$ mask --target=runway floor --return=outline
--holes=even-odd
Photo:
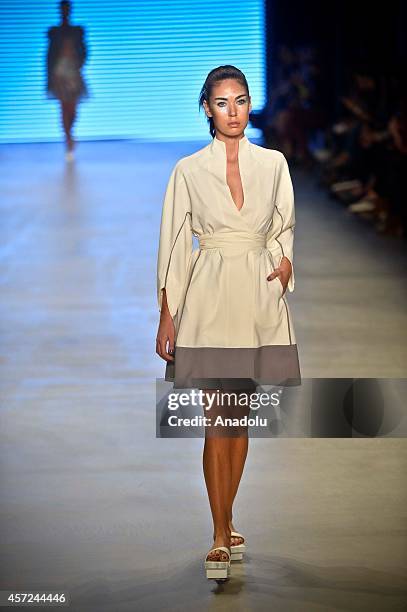
[[[61,144],[0,145],[1,173],[1,410],[1,538],[0,555],[1,589],[67,590],[74,611],[227,610],[320,611],[405,610],[407,603],[407,497],[405,484],[407,449],[404,438],[345,439],[337,438],[252,439],[235,509],[235,526],[247,536],[248,550],[244,564],[234,564],[231,581],[220,587],[205,578],[202,560],[211,546],[212,525],[202,470],[202,439],[158,439],[155,433],[155,379],[163,376],[164,362],[154,353],[158,318],[155,271],[161,203],[166,183],[175,161],[206,144],[114,142],[80,143],[75,163],[65,163]],[[293,314],[303,377],[360,377],[405,378],[407,369],[406,254],[403,241],[377,235],[369,224],[353,216],[316,187],[314,176],[292,169],[296,197],[295,292],[286,296]]]

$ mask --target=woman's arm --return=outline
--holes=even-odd
[[[85,40],[85,30],[82,26],[78,26],[78,57],[79,67],[81,68],[84,64],[88,57],[88,49]]]
[[[186,278],[193,247],[191,221],[191,204],[186,183],[178,162],[171,174],[166,191],[162,210],[157,265],[157,293],[159,311],[162,306],[162,289],[167,288],[166,294],[168,306],[171,316],[174,318],[178,310]]]
[[[271,254],[277,274],[273,274],[272,279],[281,272],[284,280],[283,285],[287,286],[290,292],[294,291],[295,282],[293,262],[293,251],[295,219],[294,196],[294,192],[288,165],[286,158],[281,154],[281,159],[275,192],[275,206],[273,212],[272,224],[267,236],[267,247]]]
[[[178,162],[172,172],[166,190],[162,209],[157,266],[157,295],[158,307],[161,312],[159,330],[157,336],[158,354],[165,359],[169,358],[168,353],[170,349],[174,349],[175,335],[174,319],[177,315],[186,281],[193,247],[191,219],[192,214],[191,203],[185,178]],[[169,342],[168,352],[166,349],[167,342]]]
[[[174,323],[168,308],[166,293],[165,287],[162,291],[162,305],[159,326],[156,341],[156,353],[165,360],[173,361],[174,359],[173,355],[175,348],[175,330]]]

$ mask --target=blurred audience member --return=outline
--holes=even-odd
[[[277,63],[277,71],[276,84],[273,90],[267,109],[267,124],[265,130],[266,145],[281,149],[289,161],[306,165],[312,163],[312,157],[308,146],[308,142],[313,131],[324,127],[326,120],[325,110],[320,102],[321,72],[316,59],[316,52],[314,48],[306,46],[293,50],[283,45],[279,48]]]
[[[380,70],[366,62],[356,63],[349,70],[350,81],[339,100],[341,109],[333,123],[327,121],[327,114],[323,101],[323,76],[319,67],[314,49],[308,46],[292,49],[281,45],[278,56],[277,82],[267,106],[265,134],[266,145],[281,150],[289,161],[306,167],[313,166],[320,176],[320,184],[329,190],[330,195],[346,205],[348,211],[372,221],[377,231],[391,234],[398,237],[406,237],[406,223],[407,189],[405,179],[407,168],[407,94],[405,66],[401,65],[395,69],[393,64]]]

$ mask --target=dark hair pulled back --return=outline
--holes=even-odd
[[[214,85],[223,80],[228,79],[236,79],[240,84],[246,88],[248,96],[249,94],[249,87],[245,76],[241,70],[232,65],[222,65],[211,70],[208,74],[200,92],[199,99],[199,108],[203,107],[203,102],[206,101],[209,105],[209,99],[212,93]],[[212,116],[207,118],[209,125],[209,131],[212,137],[215,137],[216,132]]]

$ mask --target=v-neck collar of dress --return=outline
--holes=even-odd
[[[217,154],[222,154],[226,157],[226,143],[214,136],[210,145],[212,153]],[[238,155],[240,159],[241,154],[249,148],[249,140],[244,134],[243,137],[239,139],[238,144],[239,142]]]
[[[226,179],[227,155],[226,154],[226,143],[214,136],[209,146],[212,156],[214,162],[213,167],[213,171],[217,174],[224,184],[227,198],[230,202],[238,216],[241,217],[246,211],[248,200],[247,188],[246,169],[246,159],[249,154],[250,142],[248,138],[244,135],[239,140],[238,156],[239,168],[241,178],[244,197],[244,202],[242,207],[238,209],[232,197],[229,186]]]

